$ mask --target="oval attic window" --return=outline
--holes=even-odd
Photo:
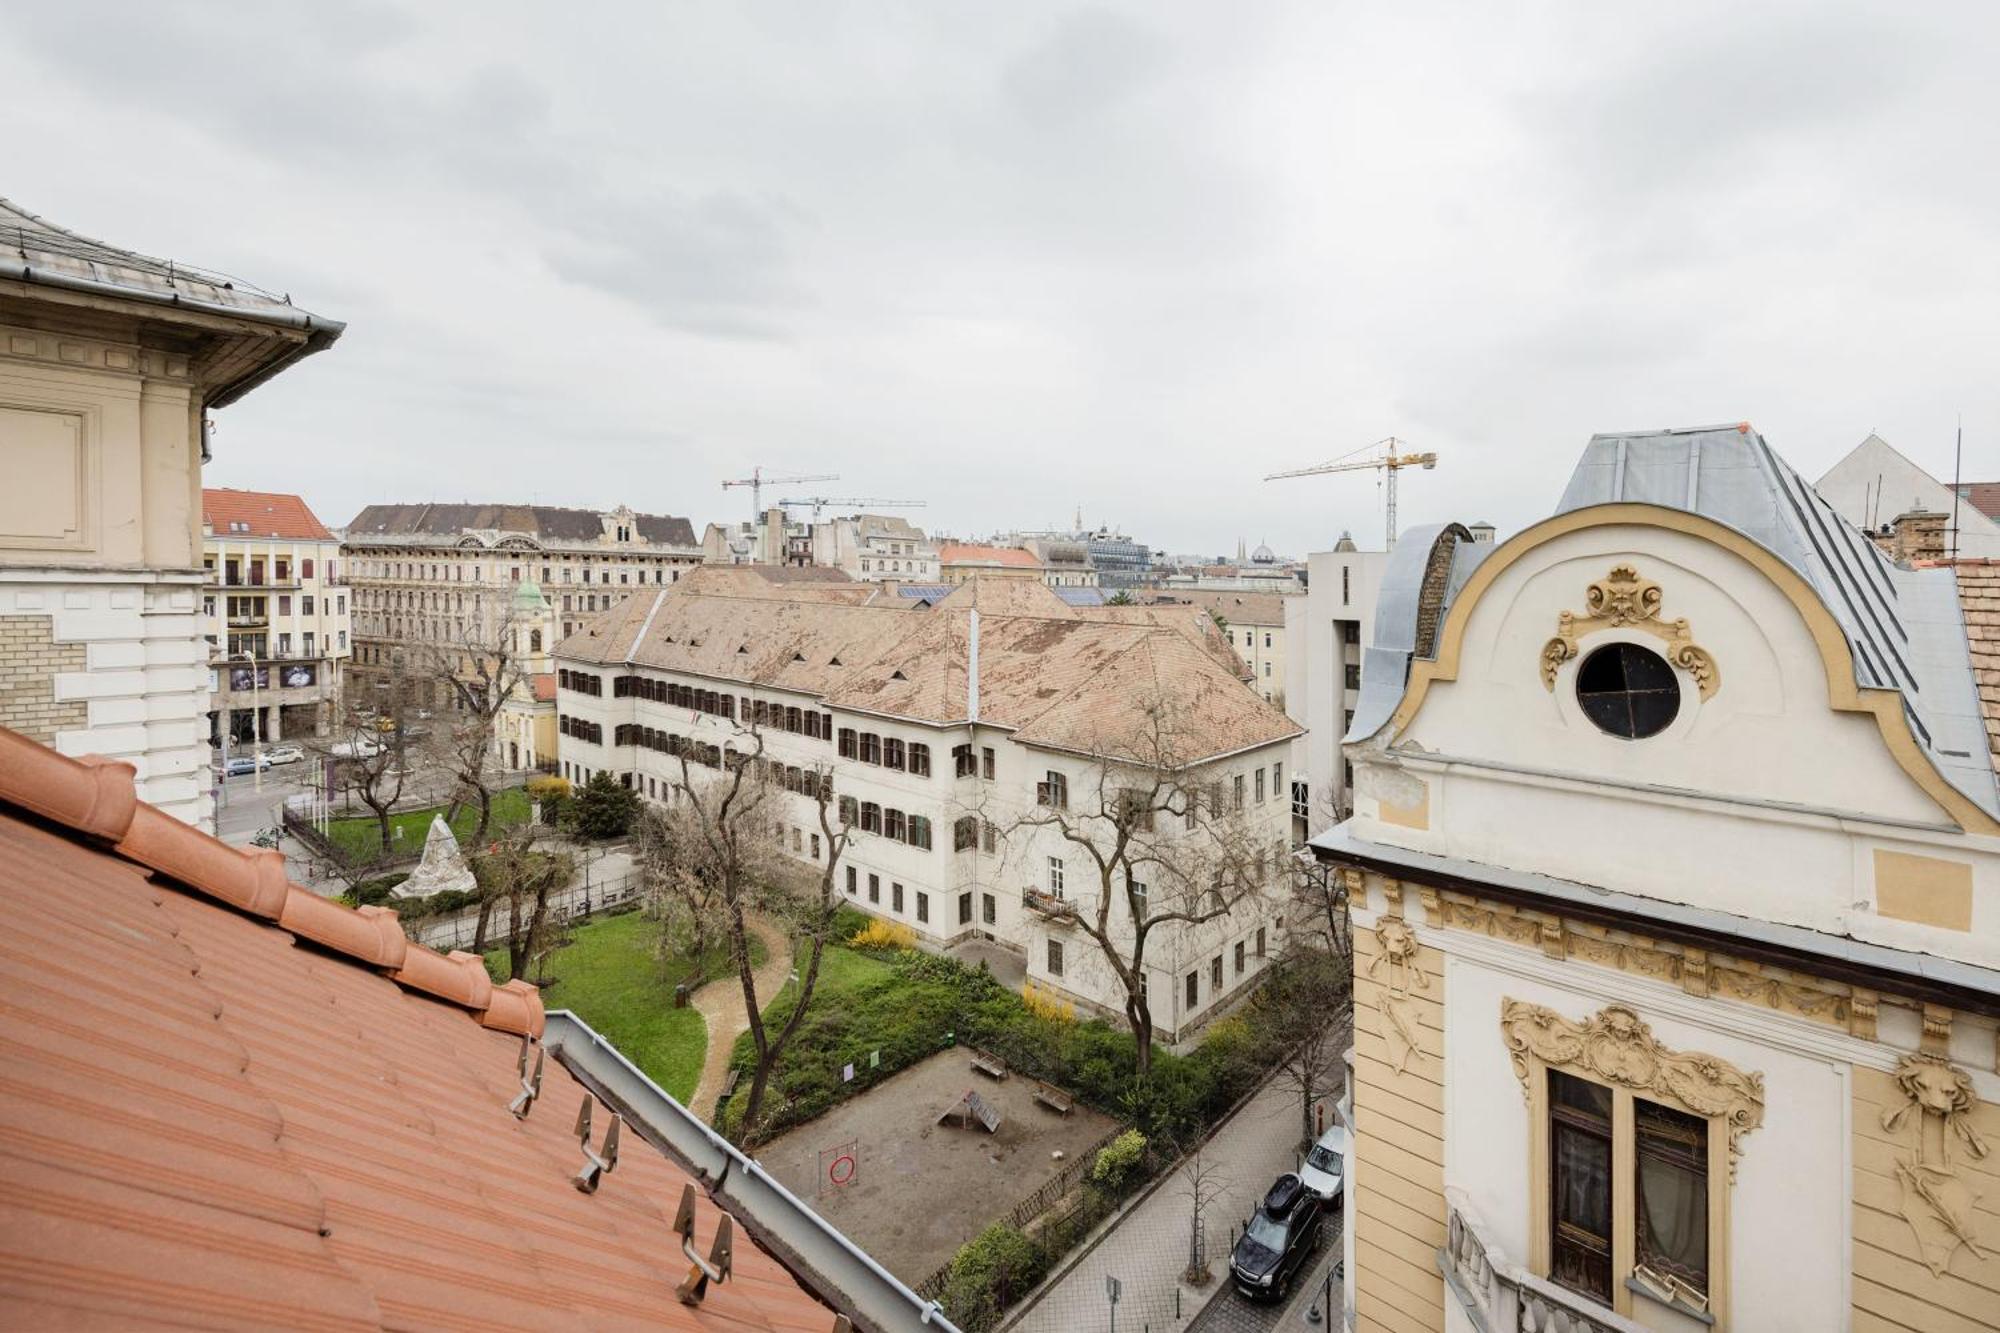
[[[1680,685],[1674,670],[1662,656],[1636,644],[1616,643],[1595,649],[1581,663],[1576,680],[1577,699],[1585,715],[1601,730],[1621,738],[1638,739],[1656,735],[1671,725],[1680,708]]]

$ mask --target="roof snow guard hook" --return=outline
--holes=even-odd
[[[578,1190],[587,1193],[595,1193],[603,1176],[616,1168],[622,1120],[618,1114],[612,1113],[610,1124],[605,1134],[601,1150],[593,1150],[591,1143],[593,1098],[586,1095],[579,1108],[575,1132],[581,1143],[585,1164],[571,1181]]]
[[[528,1055],[532,1041],[530,1037],[523,1033],[517,1065],[517,1072],[520,1082],[519,1091],[509,1105],[510,1112],[517,1120],[526,1118],[539,1095],[544,1071],[545,1048],[537,1047],[532,1076],[529,1075]]]
[[[721,1283],[728,1281],[732,1271],[733,1219],[726,1211],[720,1213],[717,1228],[706,1261],[697,1253],[694,1243],[696,1200],[694,1184],[689,1183],[684,1186],[673,1229],[680,1236],[683,1255],[692,1263],[687,1275],[677,1288],[677,1294],[683,1305],[701,1305],[710,1282]]]

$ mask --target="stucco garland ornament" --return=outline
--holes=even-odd
[[[1686,618],[1664,621],[1660,616],[1664,593],[1659,584],[1639,576],[1632,565],[1616,565],[1604,579],[1589,583],[1586,593],[1587,614],[1560,612],[1557,635],[1548,641],[1541,653],[1541,674],[1546,688],[1553,692],[1560,667],[1578,654],[1579,639],[1603,629],[1632,628],[1650,633],[1663,640],[1665,654],[1672,664],[1693,676],[1703,700],[1713,696],[1719,688],[1719,673],[1711,654],[1694,643]]]
[[[1718,1057],[1700,1052],[1678,1052],[1661,1045],[1634,1009],[1612,1004],[1583,1022],[1571,1020],[1551,1009],[1510,998],[1502,1000],[1501,1029],[1512,1065],[1527,1097],[1532,1058],[1547,1067],[1573,1071],[1613,1083],[1702,1117],[1723,1119],[1729,1138],[1731,1174],[1733,1178],[1743,1136],[1761,1126],[1764,1115],[1764,1087],[1762,1073],[1746,1073]]]
[[[1978,1160],[1988,1156],[1989,1147],[1970,1121],[1977,1102],[1970,1076],[1940,1056],[1922,1053],[1903,1057],[1893,1077],[1906,1101],[1881,1115],[1883,1130],[1896,1134],[1906,1122],[1913,1122],[1914,1151],[1895,1164],[1902,1191],[1901,1213],[1913,1230],[1922,1260],[1938,1278],[1944,1276],[1957,1249],[1963,1244],[1978,1260],[1988,1257],[1977,1239],[1975,1207],[1981,1199],[1952,1166],[1954,1140]]]
[[[1367,968],[1371,979],[1386,971],[1379,1008],[1389,1025],[1388,1037],[1395,1074],[1406,1074],[1410,1060],[1422,1051],[1408,1008],[1413,991],[1428,989],[1428,979],[1417,964],[1418,942],[1413,931],[1404,920],[1391,917],[1380,922],[1376,928],[1377,952]]]

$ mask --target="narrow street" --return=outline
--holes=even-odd
[[[1256,1307],[1233,1291],[1226,1276],[1233,1231],[1278,1174],[1298,1168],[1299,1110],[1295,1091],[1274,1080],[1265,1084],[1212,1138],[1204,1151],[1207,1165],[1228,1183],[1203,1212],[1211,1281],[1198,1290],[1181,1283],[1189,1259],[1190,1203],[1181,1172],[1167,1178],[1105,1234],[1026,1309],[1004,1326],[1013,1333],[1111,1333],[1113,1323],[1106,1278],[1117,1278],[1121,1292],[1115,1327],[1135,1333],[1177,1333],[1194,1328],[1226,1331],[1330,1327],[1303,1322],[1340,1250],[1338,1218],[1332,1219],[1290,1302]],[[1337,1084],[1326,1095],[1337,1099],[1341,1090]]]

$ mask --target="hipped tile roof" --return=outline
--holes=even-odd
[[[352,538],[408,536],[452,536],[468,530],[495,530],[528,534],[550,543],[577,542],[595,544],[604,536],[602,512],[591,509],[539,505],[462,503],[388,503],[367,506],[348,524],[347,533]],[[639,536],[649,543],[681,547],[699,546],[689,520],[680,516],[634,513],[633,520]]]
[[[1040,563],[1033,554],[1021,548],[966,544],[946,544],[939,549],[938,558],[941,565],[980,563],[1028,568],[1040,568]]]
[[[241,536],[304,540],[332,541],[333,535],[298,495],[222,488],[203,488],[203,519],[218,537]],[[233,525],[239,522],[249,525],[239,532]]]
[[[980,611],[979,721],[1013,729],[1022,743],[1154,762],[1155,754],[1130,750],[1135,741],[1153,745],[1148,712],[1157,701],[1170,719],[1177,762],[1191,763],[1296,736],[1298,727],[1241,682],[1240,663],[1207,616],[1192,608],[1134,608],[1131,620],[1096,617],[1053,600],[1048,615]],[[882,605],[850,606],[809,600],[709,594],[687,580],[628,600],[561,643],[556,654],[566,660],[609,666],[626,663],[815,695],[830,705],[938,724],[962,723],[970,712],[971,611],[945,603],[916,614]]]
[[[684,1267],[669,1223],[689,1176],[635,1135],[597,1193],[584,1196],[569,1183],[582,1158],[571,1128],[585,1092],[556,1061],[547,1062],[540,1098],[524,1121],[509,1115],[521,1035],[541,1033],[543,1005],[526,983],[492,984],[475,955],[438,955],[406,940],[392,912],[340,907],[286,881],[282,854],[229,847],[135,799],[131,765],[66,758],[0,729],[0,908],[10,925],[0,949],[0,991],[8,1016],[0,1081],[0,1304],[14,1328],[89,1327],[829,1330],[834,1318],[739,1229],[733,1275],[694,1310],[675,1299]],[[716,1205],[702,1201],[695,1240],[705,1253],[719,1219]]]

